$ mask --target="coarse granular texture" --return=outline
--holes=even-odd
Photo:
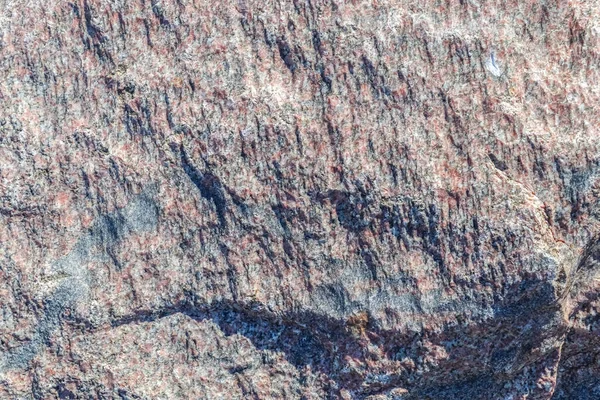
[[[201,0],[0,0],[0,399],[416,399],[599,399],[600,393],[600,6],[599,0],[362,0],[241,0],[220,2]]]

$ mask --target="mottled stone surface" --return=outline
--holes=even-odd
[[[401,0],[337,1],[78,0],[74,1],[0,0],[0,398],[215,399],[600,399],[600,243],[595,235],[600,229],[600,5],[597,1]]]

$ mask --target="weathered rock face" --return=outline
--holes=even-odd
[[[596,1],[319,1],[315,0],[214,2],[194,0],[162,1],[0,1],[0,398],[405,399],[594,399],[600,397],[599,241],[594,236],[600,227],[600,106],[600,8]]]

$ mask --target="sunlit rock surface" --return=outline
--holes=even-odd
[[[600,246],[595,235],[600,229],[600,89],[600,7],[597,1],[389,1],[245,1],[22,1],[0,0],[0,398],[234,399],[600,399]]]

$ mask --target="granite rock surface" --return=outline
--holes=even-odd
[[[599,1],[435,0],[240,0],[220,2],[201,0],[80,0],[74,1],[0,0],[0,399],[96,398],[122,399],[600,399],[600,135],[600,5]]]

